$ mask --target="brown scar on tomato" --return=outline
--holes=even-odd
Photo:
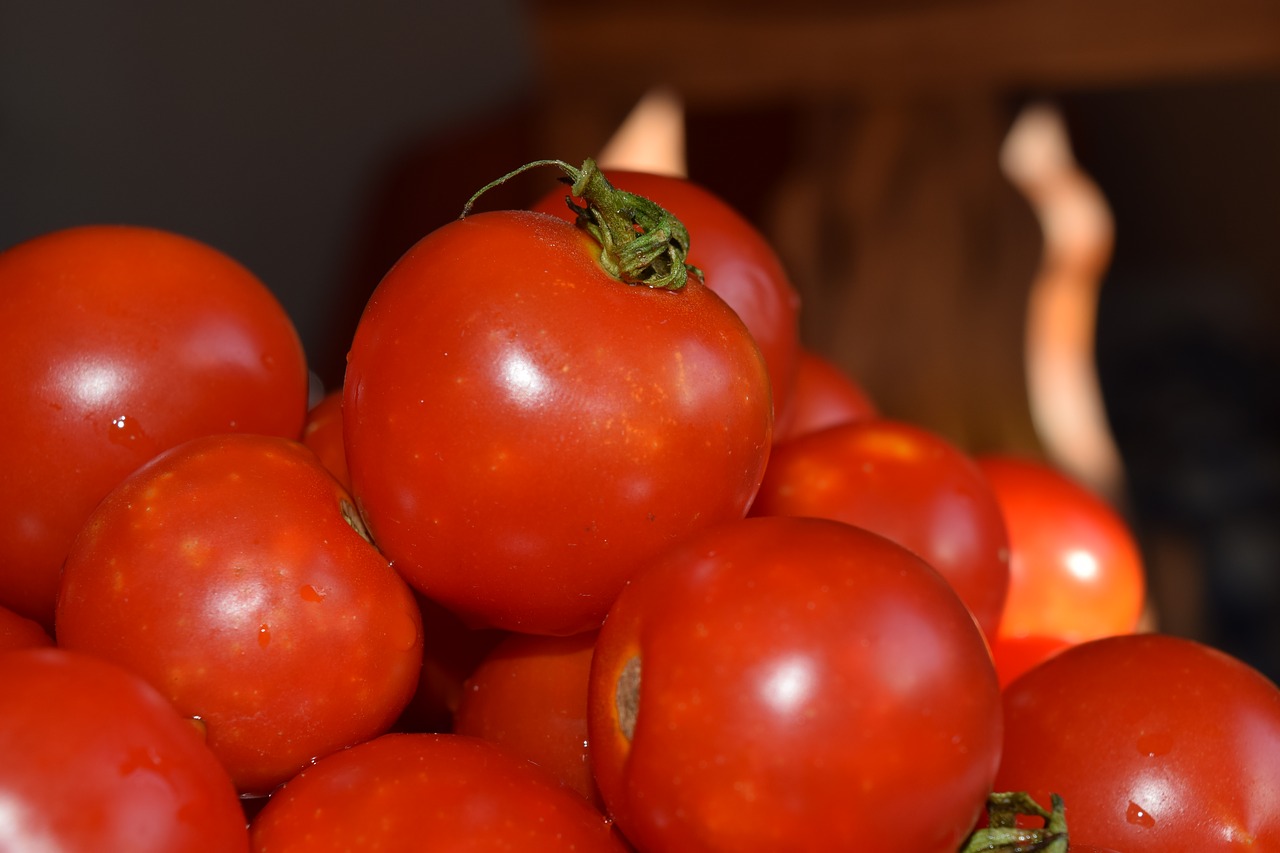
[[[340,499],[340,509],[344,519],[349,526],[369,544],[373,544],[371,537],[367,530],[359,513],[353,503],[345,498]]]
[[[639,708],[639,695],[641,675],[641,662],[639,656],[631,656],[624,665],[616,682],[615,701],[619,730],[628,741],[632,740]]]

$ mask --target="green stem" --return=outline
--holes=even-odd
[[[1067,853],[1069,842],[1063,800],[1056,794],[1051,794],[1052,810],[1046,810],[1025,792],[992,793],[988,799],[988,826],[973,833],[958,853]],[[1017,827],[1017,818],[1022,815],[1032,816],[1043,820],[1043,826],[1036,828]]]
[[[465,218],[481,195],[528,169],[550,165],[560,168],[571,182],[570,195],[566,200],[576,216],[576,224],[590,234],[601,247],[600,263],[609,274],[626,283],[677,291],[686,285],[690,272],[701,279],[701,272],[687,263],[689,236],[686,228],[677,218],[651,200],[612,186],[593,160],[588,158],[580,169],[560,160],[538,160],[524,165],[481,188],[465,205],[460,218]]]

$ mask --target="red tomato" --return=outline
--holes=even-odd
[[[243,793],[266,793],[318,756],[380,734],[392,724],[413,693],[422,656],[420,615],[410,590],[364,536],[347,493],[302,444],[282,438],[236,434],[198,438],[166,452],[127,478],[96,508],[68,555],[58,602],[56,636],[60,645],[105,657],[145,676],[185,715],[203,720],[209,742]]]
[[[1074,644],[1073,642],[1058,637],[1032,636],[1004,636],[998,634],[989,641],[995,667],[1002,687],[1006,686],[1019,676],[1052,656]]]
[[[759,484],[771,443],[771,407],[765,367],[749,334],[728,306],[695,280],[675,291],[621,283],[602,270],[599,246],[573,225],[540,213],[506,211],[476,214],[444,226],[421,240],[389,271],[367,304],[350,352],[344,389],[344,430],[353,490],[374,540],[413,586],[475,623],[524,632],[567,635],[594,629],[632,572],[669,543],[718,521],[742,517]]]
[[[469,627],[455,614],[419,593],[414,593],[422,615],[424,638],[423,662],[416,691],[395,727],[397,731],[438,733],[451,731],[465,682],[485,658],[509,633],[500,630]]]
[[[250,826],[254,853],[303,850],[312,852],[357,850],[519,851],[529,853],[572,851],[622,853],[626,849],[606,819],[584,799],[562,786],[542,768],[509,754],[496,745],[477,738],[445,734],[389,734],[317,761],[275,794]]]
[[[680,177],[632,171],[609,170],[606,175],[615,186],[655,201],[682,221],[690,234],[689,262],[702,271],[707,287],[721,297],[739,315],[758,344],[768,368],[776,412],[780,417],[790,400],[800,347],[798,319],[800,300],[774,248],[755,226],[712,191]],[[567,204],[565,190],[550,192],[533,209],[573,221],[574,214]]]
[[[1280,689],[1247,665],[1218,651],[1186,639],[1150,634],[1102,638],[1064,650],[1011,683],[1004,692],[1005,730],[1004,753],[996,784],[998,790],[1025,790],[1042,803],[1055,791],[1065,800],[1071,841],[1135,853],[1205,853],[1234,850],[1280,850]]]
[[[231,780],[190,723],[180,717],[162,696],[137,676],[108,663],[68,651],[50,648],[0,653],[0,848],[9,851],[172,853],[213,853],[249,850],[244,817]]]
[[[1004,606],[1009,574],[1008,538],[999,504],[974,460],[931,431],[904,423],[882,419],[841,424],[776,445],[751,515],[825,516],[877,532],[919,554],[948,580],[973,613],[987,637],[994,636]]]
[[[1007,637],[1043,636],[1076,642],[1135,631],[1144,607],[1145,583],[1141,554],[1127,524],[1110,505],[1048,464],[1007,456],[985,455],[977,460],[994,492],[1005,517],[1010,546],[1010,576],[1008,597],[998,633]]]
[[[799,354],[792,393],[788,404],[782,412],[775,430],[774,443],[780,442],[842,423],[869,420],[879,416],[878,408],[865,391],[847,372],[828,359],[808,349],[802,349]]]
[[[982,635],[953,589],[926,562],[883,537],[835,521],[806,518],[758,518],[729,523],[689,538],[638,575],[620,595],[598,635],[588,696],[591,758],[599,790],[619,827],[640,849],[657,851],[851,850],[953,853],[983,810],[999,758],[1001,722],[998,684]]]
[[[502,745],[510,751],[539,764],[581,795],[599,802],[588,757],[587,698],[590,668],[596,632],[564,637],[512,634],[491,652],[466,681],[456,710],[454,732],[480,737]]]
[[[20,615],[5,607],[0,607],[0,651],[53,646],[52,636],[37,622]]]
[[[350,478],[346,462],[342,424],[342,395],[339,390],[327,394],[308,412],[302,435],[302,442],[314,452],[325,467],[345,488],[350,489]]]
[[[238,431],[298,437],[306,411],[308,379],[303,351],[291,320],[267,288],[245,268],[218,251],[190,239],[157,230],[124,226],[86,226],[48,234],[0,252],[0,357],[11,380],[0,386],[0,408],[5,418],[5,441],[0,444],[0,468],[6,475],[0,511],[0,603],[51,627],[59,571],[71,541],[95,505],[127,474],[163,450],[198,435]]]

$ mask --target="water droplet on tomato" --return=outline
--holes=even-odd
[[[270,644],[270,633],[269,626],[264,623],[258,628],[258,643],[260,647],[265,648]]]
[[[1139,753],[1148,757],[1157,757],[1167,753],[1173,748],[1173,737],[1167,733],[1145,733],[1139,736],[1136,746]]]
[[[108,437],[113,443],[124,446],[129,446],[146,437],[136,418],[125,415],[119,415],[112,418],[108,430]]]
[[[313,585],[306,584],[301,586],[299,592],[302,599],[309,602],[322,602],[326,595],[318,591]]]
[[[1155,826],[1155,819],[1138,804],[1130,801],[1126,814],[1126,818],[1129,823],[1146,828],[1151,828]]]

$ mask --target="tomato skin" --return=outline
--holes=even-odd
[[[921,559],[881,536],[828,519],[772,517],[729,522],[679,544],[635,578],[623,591],[599,633],[591,671],[588,717],[593,771],[609,811],[629,839],[644,850],[862,850],[953,853],[982,811],[1000,755],[1000,707],[997,681],[983,638],[967,609],[944,580]],[[626,686],[630,661],[640,661],[633,736],[626,736]]]
[[[602,814],[576,794],[560,786],[546,771],[481,739],[449,734],[388,734],[318,761],[280,789],[252,822],[251,832],[254,853],[282,851],[416,850],[481,851],[502,850],[555,853],[566,851],[622,853],[626,849]]]
[[[444,226],[421,240],[388,272],[367,305],[353,341],[344,386],[344,431],[353,490],[374,540],[412,585],[475,623],[528,633],[568,635],[594,629],[633,570],[670,542],[717,521],[743,516],[762,476],[771,443],[772,415],[765,364],[744,326],[723,301],[695,281],[676,292],[618,283],[598,266],[599,250],[586,234],[554,217],[528,212],[480,213]]]
[[[5,412],[6,440],[0,444],[0,467],[7,477],[0,514],[0,603],[51,627],[60,566],[73,537],[92,509],[120,479],[161,451],[197,435],[239,431],[298,437],[307,408],[307,369],[301,344],[287,313],[265,286],[244,267],[215,249],[179,235],[139,226],[81,226],[40,236],[0,252],[0,355],[10,379],[0,385],[0,410]]]
[[[998,634],[989,640],[994,663],[1002,687],[1006,686],[1018,677],[1059,652],[1075,644],[1075,642],[1058,637],[1032,635],[1022,636],[1006,636]]]
[[[415,592],[415,598],[421,611],[424,637],[424,650],[422,668],[415,693],[394,728],[398,731],[439,733],[451,731],[465,682],[486,657],[509,633],[501,630],[469,627],[458,616],[439,604]]]
[[[970,608],[986,636],[994,636],[1004,608],[1009,580],[1008,536],[1000,506],[975,461],[935,433],[907,423],[884,419],[844,423],[776,445],[751,514],[825,517],[860,526],[887,537],[920,555],[948,580]]]
[[[1110,505],[1051,466],[1034,460],[1002,455],[982,455],[976,459],[1000,503],[1007,524],[1010,546],[1010,575],[1008,599],[997,633],[1007,637],[1044,636],[1078,642],[1137,630],[1145,601],[1145,575],[1139,548],[1127,524]]]
[[[0,607],[0,651],[53,646],[53,640],[49,633],[36,621],[20,615],[5,607]]]
[[[66,853],[127,850],[139,853],[233,853],[250,849],[243,814],[231,780],[188,721],[182,719],[162,696],[140,678],[107,662],[62,649],[48,648],[0,653],[0,765],[0,802],[4,803],[5,820],[0,823],[0,848],[7,850],[57,850]]]
[[[347,489],[351,488],[349,472],[346,463],[342,424],[342,391],[333,391],[326,394],[308,411],[301,438],[302,442],[315,453],[327,470]]]
[[[1148,633],[1096,639],[1064,650],[1009,684],[1004,690],[1005,749],[996,783],[998,790],[1025,790],[1044,803],[1052,790],[1064,797],[1071,841],[1135,853],[1208,853],[1212,851],[1280,849],[1280,805],[1274,795],[1280,788],[1280,689],[1251,667],[1219,651],[1186,639]]]
[[[205,722],[209,746],[224,763],[242,794],[265,794],[317,756],[378,735],[392,724],[413,693],[423,653],[420,615],[409,588],[347,519],[355,515],[349,496],[305,446],[283,438],[234,434],[193,439],[163,454],[124,480],[95,510],[67,557],[57,609],[56,634],[59,645],[109,659],[144,676],[184,714]]]
[[[547,769],[566,785],[601,806],[589,763],[587,715],[589,678],[596,631],[567,637],[512,634],[490,652],[465,682],[455,716],[454,732],[491,740]]]
[[[626,170],[605,170],[606,176],[614,186],[652,200],[684,223],[690,235],[689,263],[703,271],[706,285],[729,304],[741,318],[758,345],[768,368],[776,415],[781,420],[790,400],[800,347],[798,317],[801,301],[772,245],[745,217],[714,193],[695,182],[674,176]],[[575,215],[565,201],[566,192],[562,190],[549,193],[532,208],[572,221]]]
[[[818,431],[842,423],[874,419],[880,416],[878,407],[863,388],[845,371],[829,359],[809,349],[802,348],[799,353],[791,397],[779,420],[774,437],[775,443]]]

